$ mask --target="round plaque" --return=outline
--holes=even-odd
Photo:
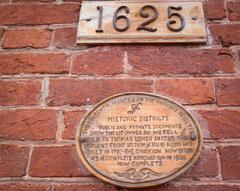
[[[125,93],[127,94],[116,95],[105,100],[98,104],[94,109],[90,111],[81,124],[77,134],[77,148],[79,156],[86,168],[96,176],[104,181],[123,187],[144,187],[157,185],[168,181],[176,177],[188,169],[198,157],[201,149],[202,141],[201,131],[197,123],[190,114],[179,104],[167,98],[145,93]]]

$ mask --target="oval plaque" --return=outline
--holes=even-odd
[[[186,111],[182,106],[167,98],[145,93],[125,93],[127,94],[116,95],[103,101],[90,111],[81,124],[77,136],[77,147],[78,153],[83,163],[89,171],[102,180],[123,187],[144,187],[157,185],[169,181],[187,170],[196,160],[200,153],[202,142],[202,137],[200,128],[189,112]]]

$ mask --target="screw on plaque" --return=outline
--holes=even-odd
[[[190,139],[193,141],[197,139],[197,137],[195,133],[193,132],[191,132],[190,135]]]
[[[193,16],[192,19],[193,20],[197,20],[198,17],[197,16]]]

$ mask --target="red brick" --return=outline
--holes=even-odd
[[[1,0],[0,3],[0,4],[3,3],[9,3],[11,1],[9,0]]]
[[[119,190],[115,187],[110,185],[107,186],[103,184],[75,184],[69,185],[65,184],[67,185],[58,185],[56,186],[54,191],[117,191]]]
[[[76,43],[77,31],[77,29],[75,28],[59,28],[61,29],[56,29],[55,34],[55,46],[58,48],[74,48]]]
[[[0,81],[0,105],[6,106],[17,105],[33,105],[37,104],[39,95],[40,95],[41,86],[41,82],[38,80],[21,80],[17,81]]]
[[[73,23],[77,23],[78,19],[79,11],[79,5],[73,4],[63,4],[59,5],[55,4],[13,4],[9,5],[0,5],[0,25],[27,25],[50,24]]]
[[[49,2],[54,2],[57,0],[13,0],[11,1],[15,3],[16,2],[32,3],[35,2],[42,2],[40,3]]]
[[[220,155],[221,161],[222,175],[224,180],[239,180],[240,178],[240,146],[226,146],[224,147],[220,147]]]
[[[156,83],[156,89],[159,94],[171,97],[176,100],[184,104],[198,104],[213,103],[214,99],[212,84],[212,80],[198,79],[161,79],[163,80],[158,80]]]
[[[198,160],[196,164],[186,172],[183,176],[192,178],[209,177],[216,177],[218,174],[218,170],[216,154],[216,149],[208,147],[204,147],[199,159]]]
[[[15,30],[11,30],[5,31],[2,47],[11,49],[12,48],[25,48],[29,47],[34,48],[44,48],[48,47],[51,39],[52,31],[47,29],[19,29]]]
[[[224,5],[224,1],[222,0],[207,0],[206,2],[205,0],[204,7],[205,17],[209,20],[217,20],[222,19],[226,17],[226,14]]]
[[[122,49],[117,48],[113,47],[103,47],[105,48],[100,48],[92,49],[84,51],[78,55],[76,57],[74,61],[72,72],[72,73],[77,74],[81,74],[92,75],[96,74],[97,75],[111,75],[118,74],[123,72],[123,60],[124,54],[122,50]]]
[[[240,186],[232,186],[221,184],[214,184],[212,185],[208,183],[207,185],[195,185],[191,184],[187,185],[179,185],[163,184],[156,187],[144,188],[137,189],[137,191],[239,191]],[[122,189],[122,191],[136,191],[133,189]]]
[[[240,24],[224,24],[218,25],[220,24],[213,24],[215,25],[210,25],[209,30],[210,28],[211,35],[213,39],[213,44],[221,44],[225,46],[238,45],[240,44]]]
[[[0,111],[0,139],[7,140],[15,140],[13,139],[20,140],[51,140],[55,139],[56,132],[57,126],[57,118],[56,111],[46,110],[28,109],[30,110],[19,109],[21,110],[11,110],[5,111],[7,110]]]
[[[11,75],[24,73],[28,74],[29,73],[48,73],[52,74],[63,73],[68,73],[69,71],[70,64],[69,62],[70,60],[68,55],[60,53],[47,53],[43,54],[35,53],[10,53],[6,54],[1,54],[0,57],[0,74]]]
[[[240,138],[240,111],[238,110],[210,110],[208,111],[199,111],[199,113],[205,120],[206,123],[209,131],[210,133],[210,137],[215,139],[230,138]]]
[[[11,145],[0,144],[0,177],[16,177],[23,176],[25,175],[25,171],[27,164],[29,152],[29,148],[25,146]]]
[[[65,2],[82,2],[82,0],[62,0]]]
[[[240,105],[240,78],[235,78],[237,79],[217,79],[215,82],[216,86],[216,90],[217,104],[223,106],[231,105],[235,106],[236,105]]]
[[[65,111],[64,114],[64,119],[65,129],[63,130],[62,137],[64,139],[75,139],[77,126],[78,126],[86,112],[87,111]]]
[[[0,191],[50,191],[50,186],[48,185],[39,184],[27,183],[16,183],[13,182],[9,183],[4,183],[0,184]]]
[[[229,20],[234,21],[240,21],[240,1],[237,1],[233,2],[229,2],[227,3],[228,15]]]
[[[149,75],[153,74],[158,75],[171,73],[172,74],[202,74],[225,73],[234,73],[234,68],[233,59],[231,53],[228,49],[193,49],[181,47],[151,46],[136,46],[129,48],[128,55],[129,59],[129,63],[133,65],[133,69],[132,74],[140,74]]]
[[[36,147],[33,152],[32,157],[32,159],[30,165],[30,173],[29,171],[30,176],[35,177],[77,177],[86,176],[90,175],[88,173],[82,165],[78,156],[77,153],[75,146],[58,146],[54,147]]]
[[[151,92],[152,81],[146,80],[117,79],[101,80],[86,80],[64,79],[59,80],[50,80],[50,94],[48,98],[49,105],[75,105],[79,106],[83,104],[93,104],[100,101],[108,96],[125,92],[139,91],[146,92]]]

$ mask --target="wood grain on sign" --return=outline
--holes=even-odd
[[[201,149],[202,141],[201,131],[198,125],[191,115],[183,107],[167,98],[145,93],[127,93],[114,96],[103,101],[92,110],[85,118],[78,131],[76,140],[77,150],[81,160],[88,170],[104,181],[123,187],[144,187],[156,185],[169,181],[184,172],[195,162],[199,155]]]
[[[131,0],[127,1],[83,1],[81,7],[77,38],[77,43],[82,44],[120,43],[177,43],[181,42],[196,43],[206,42],[206,32],[202,2],[196,1],[183,1],[185,2],[173,1],[136,1]]]

